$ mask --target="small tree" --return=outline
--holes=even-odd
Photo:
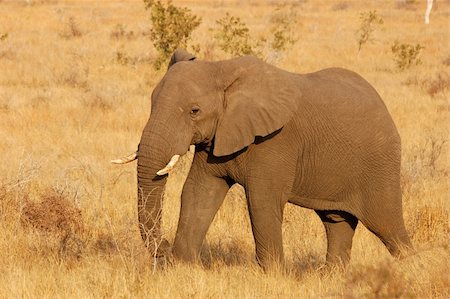
[[[374,11],[364,12],[360,14],[360,18],[361,22],[360,27],[356,32],[358,45],[358,54],[364,45],[369,42],[374,41],[372,36],[375,29],[376,25],[381,25],[385,23],[382,17],[378,15],[376,10],[372,10]]]
[[[286,51],[289,47],[296,43],[298,39],[294,30],[298,26],[296,10],[292,7],[288,10],[283,7],[284,6],[279,6],[275,12],[272,16],[270,21],[271,25],[271,29],[270,30],[273,35],[273,37],[270,43],[270,47],[274,50],[278,52]]]
[[[239,56],[252,54],[256,54],[254,48],[256,45],[254,41],[251,38],[247,25],[238,17],[231,16],[227,11],[226,16],[216,21],[216,23],[219,27],[214,35],[214,37],[219,43],[220,48],[225,52],[230,54],[234,56]]]
[[[167,61],[173,52],[179,47],[186,48],[192,33],[201,23],[201,19],[193,14],[190,9],[183,7],[182,8],[174,6],[169,0],[165,6],[161,1],[149,0],[144,0],[145,8],[150,10],[152,27],[150,31],[150,36],[159,55],[154,64],[155,69],[159,70],[163,64]]]

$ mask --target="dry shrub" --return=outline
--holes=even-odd
[[[335,11],[337,11],[346,10],[350,8],[350,3],[348,2],[341,2],[337,3],[332,6],[332,10]]]
[[[410,86],[418,86],[425,90],[431,97],[435,97],[440,94],[444,94],[450,90],[450,77],[447,73],[443,72],[439,72],[433,77],[424,79],[419,77],[417,74],[410,76],[402,82],[403,85]],[[450,66],[450,61],[449,64]]]
[[[10,44],[7,42],[9,35],[8,33],[0,33],[0,59],[2,59],[13,60],[16,56],[16,55],[12,48],[11,44]]]
[[[110,111],[114,109],[114,105],[109,101],[101,94],[97,93],[91,94],[89,93],[87,96],[82,98],[82,100],[83,106],[87,107],[91,109],[105,111]]]
[[[81,37],[83,34],[78,24],[73,16],[72,16],[68,18],[68,19],[64,24],[64,25],[62,32],[60,32],[59,36],[65,39],[69,39]]]
[[[448,220],[448,214],[445,208],[437,206],[437,207],[426,205],[425,206],[416,208],[412,216],[408,220],[407,226],[412,235],[412,239],[417,242],[423,243],[426,242],[441,241],[449,235]]]
[[[58,241],[59,247],[57,248],[61,258],[68,259],[75,258],[80,259],[85,243],[82,238],[82,234],[84,230],[84,226],[80,209],[69,199],[62,195],[50,191],[46,194],[44,194],[39,202],[35,202],[25,197],[23,200],[23,205],[20,216],[20,220],[23,227],[34,230],[48,238]]]
[[[122,24],[117,24],[111,32],[110,37],[113,39],[126,39],[130,40],[136,38],[137,36],[133,30],[127,30],[126,25]]]
[[[140,55],[134,56],[129,55],[126,51],[122,49],[119,49],[115,51],[114,56],[114,62],[124,66],[129,66],[136,67],[136,65],[141,64],[149,63],[153,61],[153,57],[151,55],[147,54]]]
[[[38,94],[38,95],[32,98],[31,101],[31,105],[33,108],[48,107],[48,105],[50,101],[50,97],[49,97],[46,95],[42,94]]]
[[[99,233],[96,239],[93,243],[92,245],[92,249],[97,252],[103,254],[112,254],[117,252],[118,250],[117,242],[111,234],[107,234],[107,233],[102,232],[100,233]]]
[[[80,209],[69,199],[62,195],[57,194],[50,190],[49,193],[44,195],[43,196],[40,202],[35,202],[26,198],[24,201],[21,216],[21,223],[26,227],[31,227],[40,231],[48,233],[60,234],[65,235],[71,233],[80,233],[83,228],[82,218]]]
[[[57,4],[59,0],[25,0],[20,2],[23,5],[33,6],[42,5],[52,5]],[[16,1],[18,2],[20,1]]]
[[[445,151],[445,145],[448,141],[444,137],[428,136],[422,144],[415,145],[409,155],[407,155],[402,167],[402,176],[406,183],[408,181],[415,184],[419,179],[422,180],[427,177],[434,178],[446,176],[447,172],[441,165],[441,159]]]
[[[64,70],[59,73],[55,79],[57,85],[63,86],[67,86],[73,88],[78,88],[82,89],[86,91],[89,89],[89,84],[88,79],[90,71],[88,66],[82,68],[78,65],[74,63],[65,66]]]
[[[417,6],[416,7],[417,1],[418,0],[397,0],[396,3],[396,8],[399,9],[415,10]]]
[[[450,55],[448,55],[442,62],[444,65],[449,66],[450,66]]]
[[[450,88],[450,77],[448,74],[444,73],[438,73],[436,77],[435,78],[430,80],[426,80],[424,85],[427,86],[427,93],[432,97],[434,97],[439,94],[448,91]]]

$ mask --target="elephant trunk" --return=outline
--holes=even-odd
[[[164,167],[170,158],[170,152],[169,144],[162,136],[158,136],[149,124],[144,130],[138,151],[137,175],[138,185],[138,213],[140,232],[145,244],[152,255],[156,256],[165,252],[168,247],[168,242],[162,238],[161,224],[162,212],[163,191],[167,180],[167,176],[160,176],[156,173]]]
[[[167,175],[158,175],[157,172],[161,174],[160,170],[164,169],[173,156],[179,153],[182,148],[188,148],[189,140],[186,145],[178,144],[181,141],[168,137],[174,135],[167,131],[167,125],[150,120],[144,130],[140,143],[137,156],[138,204],[138,213],[140,232],[145,244],[152,255],[156,257],[163,255],[168,252],[169,244],[162,236],[161,224],[162,214],[162,209],[164,190],[167,179]]]

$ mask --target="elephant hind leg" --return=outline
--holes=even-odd
[[[327,237],[327,250],[326,261],[328,265],[333,265],[340,264],[345,266],[350,260],[352,241],[358,221],[356,217],[344,211],[320,211],[316,210],[324,225]]]
[[[379,192],[378,194],[367,197],[369,199],[366,204],[364,216],[360,218],[361,222],[382,241],[392,256],[399,258],[403,258],[414,250],[404,224],[401,201],[401,193],[398,188],[385,190],[387,192]]]
[[[363,222],[365,226],[381,240],[384,244],[392,256],[398,258],[402,258],[408,255],[413,249],[410,239],[406,231],[403,221],[403,219],[400,214],[398,219],[391,218],[389,223],[386,225],[381,222],[377,221],[372,221],[368,220]]]

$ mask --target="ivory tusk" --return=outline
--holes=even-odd
[[[137,159],[137,152],[135,152],[131,154],[125,157],[124,157],[117,159],[111,160],[110,162],[114,164],[125,164],[133,161]]]
[[[188,153],[193,154],[195,154],[195,145],[190,145],[188,152]]]
[[[159,170],[156,174],[160,176],[164,175],[168,173],[172,170],[174,166],[177,162],[180,157],[180,155],[174,155],[170,160],[169,162],[163,169]]]

